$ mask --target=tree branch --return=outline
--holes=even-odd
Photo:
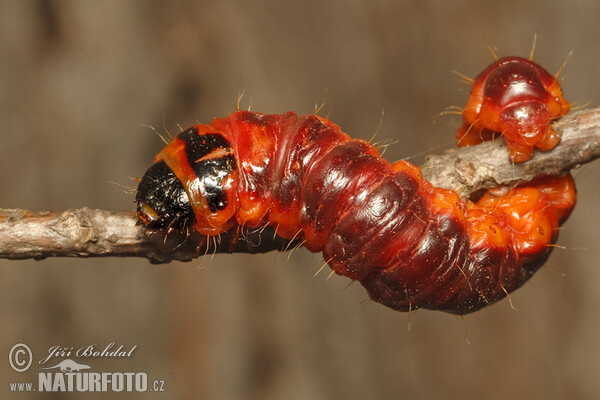
[[[218,252],[241,252],[256,253],[282,249],[295,244],[276,236],[271,228],[251,231],[233,230],[216,237],[209,238],[195,233],[185,234],[174,232],[166,237],[156,232],[147,232],[143,227],[136,225],[137,220],[135,212],[115,212],[82,208],[73,210],[35,213],[24,210],[0,209],[0,258],[15,259],[58,257],[90,257],[127,256],[144,257],[155,263],[162,263],[174,260],[190,260],[202,254]],[[509,186],[530,180],[538,176],[562,174],[571,169],[600,157],[600,107],[569,114],[553,126],[562,134],[562,141],[554,150],[544,153],[538,152],[532,159],[524,163],[514,164],[509,161],[507,149],[502,140],[486,143],[476,146],[455,149],[446,154],[429,156],[421,167],[424,177],[434,185],[455,190],[464,198],[482,189],[505,185]]]
[[[568,114],[552,126],[563,135],[561,141],[553,150],[544,153],[536,152],[535,156],[527,162],[514,164],[508,158],[508,152],[503,140],[498,140],[470,147],[457,148],[447,154],[429,156],[421,167],[424,177],[434,185],[454,190],[463,198],[468,198],[471,194],[480,190],[504,185],[513,186],[540,176],[564,174],[570,170],[600,157],[600,107]]]
[[[131,256],[148,258],[152,263],[165,263],[174,260],[188,261],[200,255],[222,252],[235,252],[258,253],[276,250],[283,250],[290,242],[279,237],[269,228],[247,232],[235,230],[229,231],[217,237],[208,237],[192,232],[188,235],[177,232],[165,236],[159,232],[148,231],[137,224],[136,212],[118,212],[83,208],[71,210],[34,213],[26,210],[14,209],[0,209],[0,258],[15,259],[43,259],[47,257],[84,257]]]

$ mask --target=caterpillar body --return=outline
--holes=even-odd
[[[320,252],[335,273],[360,281],[373,300],[397,310],[406,311],[422,308],[465,314],[495,302],[523,284],[546,260],[556,239],[559,225],[567,218],[575,203],[575,189],[571,176],[546,177],[512,189],[497,197],[488,192],[476,202],[462,201],[454,191],[434,187],[424,179],[417,167],[405,161],[389,162],[381,158],[376,148],[365,141],[352,139],[331,121],[316,115],[297,115],[291,111],[277,116],[239,110],[224,118],[193,126],[177,135],[154,159],[154,163],[141,180],[136,198],[139,221],[151,231],[190,230],[206,235],[215,235],[241,227],[272,226],[282,238],[298,238],[309,251]]]

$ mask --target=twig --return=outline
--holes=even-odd
[[[551,151],[544,153],[539,152],[529,161],[516,164],[510,162],[507,156],[507,150],[503,140],[498,140],[471,147],[465,147],[452,150],[449,154],[430,156],[421,167],[424,175],[433,185],[454,190],[465,199],[479,190],[503,185],[510,186],[531,180],[539,176],[564,174],[570,170],[600,157],[600,107],[569,114],[554,125],[555,129],[562,133],[562,139],[558,146]]]
[[[176,233],[166,236],[148,234],[144,228],[137,225],[137,217],[135,212],[118,212],[84,208],[72,210],[34,213],[26,210],[14,209],[0,209],[0,258],[15,259],[43,259],[47,257],[90,257],[127,256],[144,257],[155,263],[164,263],[173,260],[188,261],[200,255],[221,252],[235,252],[258,253],[284,248],[289,242],[277,236],[269,229],[244,232],[234,230],[212,238],[193,233],[186,235]]]
[[[155,263],[162,263],[174,260],[189,260],[205,253],[224,252],[243,252],[256,253],[286,248],[287,241],[275,236],[271,229],[250,231],[233,230],[217,237],[209,238],[193,233],[189,235],[174,233],[165,239],[163,235],[148,235],[144,228],[136,225],[136,215],[132,212],[115,212],[83,208],[58,212],[46,212],[34,213],[24,210],[0,209],[0,258],[15,259],[58,257],[88,257],[129,256],[144,257]],[[600,107],[570,114],[553,126],[562,134],[562,141],[555,149],[546,153],[538,153],[526,163],[512,164],[508,159],[506,146],[501,140],[453,150],[447,154],[429,156],[422,168],[425,178],[435,185],[455,190],[464,198],[482,189],[504,185],[512,185],[530,180],[538,176],[559,174],[600,157]]]

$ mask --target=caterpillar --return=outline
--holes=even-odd
[[[462,201],[454,191],[434,187],[425,180],[417,167],[405,161],[388,163],[371,143],[351,138],[332,122],[318,115],[298,115],[292,112],[276,115],[237,110],[224,118],[216,118],[209,124],[194,125],[180,133],[155,156],[153,164],[140,181],[136,198],[139,223],[154,232],[191,232],[212,236],[240,228],[273,227],[280,237],[299,240],[309,251],[321,253],[334,272],[360,282],[373,300],[399,311],[408,311],[423,308],[462,314],[470,313],[503,298],[526,282],[549,256],[560,225],[567,218],[575,204],[575,187],[571,176],[547,177],[507,190],[498,197],[489,191],[476,201]],[[497,87],[503,74],[525,76],[520,58],[498,60],[474,81],[470,104],[480,103],[477,119],[486,120],[491,113],[502,114],[511,103],[505,99],[515,90],[510,85]],[[536,80],[514,78],[530,87],[517,93],[528,101],[523,107],[533,110],[554,109],[547,94],[534,94],[540,88]],[[549,123],[557,117],[547,113],[530,121],[518,120],[516,130],[529,140],[527,128],[533,126],[544,134],[533,146],[548,148]],[[511,132],[501,127],[506,141],[521,144]],[[557,83],[541,87],[547,92],[561,94]],[[543,69],[535,64],[534,72],[548,83]],[[513,148],[512,156],[517,162],[522,155]],[[475,125],[479,123],[465,118],[465,124]],[[559,95],[560,104],[569,106]]]

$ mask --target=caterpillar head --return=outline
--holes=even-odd
[[[183,186],[170,168],[166,165],[163,160],[154,164],[147,170],[139,184],[136,197],[137,207],[138,223],[150,229],[161,229],[167,227],[170,229],[181,229],[193,224],[194,218],[192,208],[187,194]]]
[[[230,143],[219,130],[209,125],[195,125],[179,134],[154,157],[154,164],[146,173],[140,182],[136,199],[138,204],[138,217],[141,224],[156,231],[164,229],[168,234],[174,231],[188,232],[188,228],[204,235],[215,235],[230,229],[234,224],[232,218],[236,209],[236,196],[235,187],[237,180],[236,162]]]

